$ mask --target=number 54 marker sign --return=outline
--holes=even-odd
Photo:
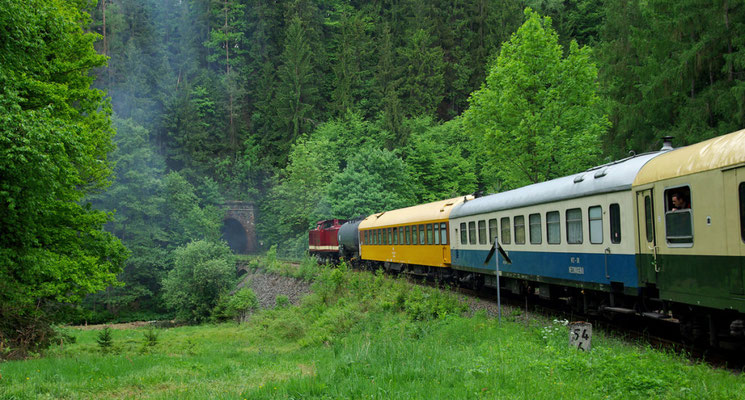
[[[581,321],[579,322],[572,322],[569,326],[569,346],[582,351],[591,351],[592,325],[591,323]]]

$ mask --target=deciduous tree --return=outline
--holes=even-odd
[[[580,47],[573,41],[565,58],[549,18],[543,18],[528,8],[525,12],[526,21],[502,48],[495,64],[489,72],[484,86],[472,95],[469,108],[465,114],[465,123],[478,142],[483,143],[483,179],[492,189],[509,188],[542,181],[579,171],[597,162],[600,151],[600,138],[609,125],[598,95],[597,70],[588,47]]]

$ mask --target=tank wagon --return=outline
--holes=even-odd
[[[467,196],[370,215],[349,230],[348,234],[358,236],[358,248],[344,255],[359,266],[378,267],[478,286],[482,284],[495,285],[498,261],[502,288],[517,293],[565,302],[579,311],[630,314],[677,322],[685,338],[719,347],[744,347],[745,333],[745,129],[689,146],[673,150],[668,143],[661,151],[634,156],[561,178],[479,198]],[[506,252],[512,263],[499,256],[487,266],[483,263],[495,239]]]

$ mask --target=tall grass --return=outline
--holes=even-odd
[[[684,357],[620,341],[595,331],[592,353],[578,352],[567,347],[567,330],[562,322],[538,319],[499,323],[482,313],[466,316],[467,304],[456,296],[377,274],[355,272],[344,267],[314,267],[313,290],[299,305],[266,310],[253,315],[245,325],[232,323],[173,328],[158,331],[155,343],[149,345],[142,329],[112,330],[112,347],[104,355],[96,343],[97,332],[67,328],[66,333],[76,337],[76,343],[56,347],[42,358],[0,364],[0,398],[122,398],[327,399],[350,398],[395,399],[445,399],[498,398],[521,399],[745,399],[745,378],[688,361]]]

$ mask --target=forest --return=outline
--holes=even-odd
[[[49,323],[93,321],[172,315],[197,322],[209,319],[227,285],[233,257],[222,240],[222,202],[232,200],[254,204],[261,251],[272,249],[282,256],[300,256],[307,245],[307,230],[320,219],[352,217],[476,192],[497,192],[562,176],[636,153],[659,149],[662,136],[674,136],[675,147],[745,128],[745,5],[727,0],[433,0],[362,1],[274,0],[0,0],[0,233],[0,359],[5,345],[43,347],[52,335]],[[199,291],[205,298],[185,298]]]

